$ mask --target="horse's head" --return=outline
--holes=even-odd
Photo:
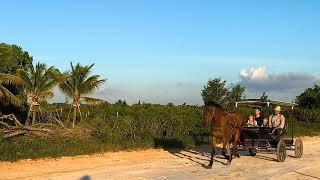
[[[211,105],[206,105],[205,107],[204,105],[203,112],[203,124],[206,126],[210,125],[213,119],[214,119],[215,113],[215,107]]]

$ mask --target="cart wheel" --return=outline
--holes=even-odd
[[[250,155],[254,157],[255,155],[256,157],[257,151],[254,149],[250,148],[249,151]]]
[[[295,157],[297,158],[301,158],[303,154],[303,143],[302,139],[297,139],[295,142]]]
[[[283,141],[285,140],[280,140],[277,145],[277,161],[280,162],[284,162],[286,158],[286,154],[287,146],[285,142]]]

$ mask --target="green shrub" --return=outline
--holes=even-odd
[[[293,131],[293,135],[294,137],[305,136],[319,136],[320,134],[320,124],[318,123],[311,123],[299,121],[294,121],[293,124],[293,130],[292,127],[292,122],[290,121],[288,121],[289,128],[288,130],[287,137],[291,137],[292,135],[292,129]]]
[[[195,136],[194,132],[198,129],[204,128],[201,123],[201,109],[197,107],[181,107],[169,105],[167,106],[144,104],[140,105],[126,106],[120,105],[110,105],[99,108],[85,109],[91,115],[81,123],[95,130],[95,137],[105,143],[123,144],[124,147],[135,147],[139,146],[146,147],[154,147],[156,139],[176,140],[181,142],[184,146],[196,144]]]
[[[318,108],[305,109],[301,108],[296,108],[294,111],[294,118],[298,120],[299,121],[314,123],[320,123],[320,109]]]

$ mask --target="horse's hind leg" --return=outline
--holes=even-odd
[[[240,154],[238,152],[237,145],[241,144],[240,143],[240,138],[241,132],[242,131],[238,130],[236,132],[233,146],[234,146],[233,150],[233,154],[237,157],[240,158]]]
[[[233,156],[231,153],[230,142],[227,142],[227,147],[228,157],[226,159],[228,160],[227,165],[231,165],[232,160],[232,156]]]
[[[208,166],[208,168],[212,168],[213,163],[213,159],[215,155],[216,151],[216,137],[214,137],[212,136],[211,144],[212,146],[211,157],[210,162]]]
[[[224,156],[224,158],[227,158],[228,156],[226,152],[226,142],[223,142],[222,156]]]

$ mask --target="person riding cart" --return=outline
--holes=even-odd
[[[277,142],[279,141],[281,137],[284,132],[285,124],[285,118],[281,113],[281,106],[277,106],[274,110],[275,110],[275,113],[269,117],[269,127],[272,128],[272,134],[276,136],[276,137],[275,141]]]
[[[263,124],[263,119],[264,119],[261,113],[262,113],[261,109],[259,108],[255,108],[255,113],[254,118],[257,122],[257,124],[260,128]]]

